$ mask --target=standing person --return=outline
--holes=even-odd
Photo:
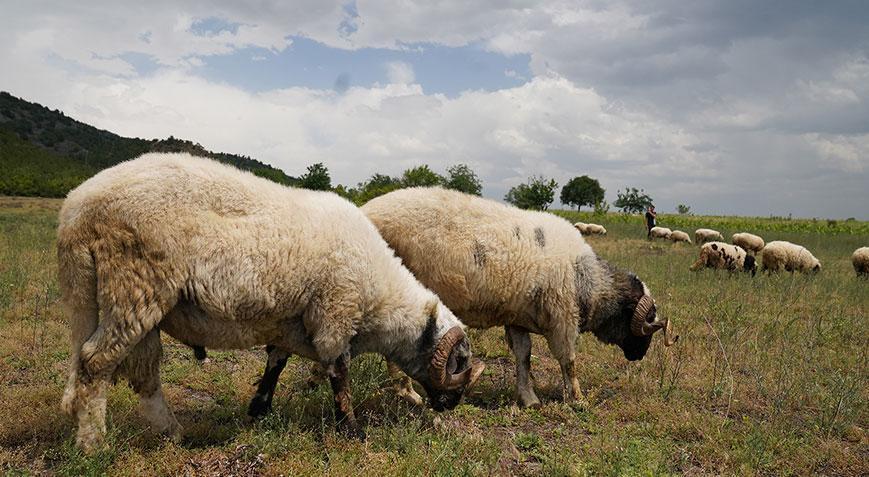
[[[651,240],[651,229],[656,226],[656,218],[657,214],[656,214],[654,205],[650,205],[647,209],[645,215],[647,230],[647,238]]]

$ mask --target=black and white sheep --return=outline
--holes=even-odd
[[[708,268],[723,269],[731,271],[743,271],[749,273],[754,276],[756,272],[756,261],[754,257],[746,253],[741,247],[716,241],[703,244],[700,249],[699,257],[690,268],[691,271],[697,271],[703,268]]]
[[[154,430],[178,437],[181,428],[164,401],[159,373],[161,351],[160,330],[195,347],[234,348],[269,345],[315,360],[326,367],[335,396],[339,427],[353,436],[363,436],[353,416],[348,378],[349,359],[363,352],[379,352],[426,388],[433,407],[440,409],[455,407],[465,390],[482,371],[481,363],[472,362],[468,342],[458,318],[430,291],[421,285],[396,257],[368,219],[355,206],[333,194],[288,188],[213,161],[184,154],[149,154],[100,172],[71,192],[61,208],[58,235],[59,285],[71,329],[71,371],[61,405],[78,419],[77,444],[88,451],[100,446],[105,434],[106,391],[116,376],[125,376],[140,397],[142,411]]]

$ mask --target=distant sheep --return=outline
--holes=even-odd
[[[587,226],[588,224],[581,222],[576,222],[575,224],[574,222],[574,226],[582,235],[586,235],[588,234],[587,230]]]
[[[670,239],[672,232],[670,228],[656,226],[650,229],[649,233],[649,237],[653,239],[655,238]]]
[[[696,271],[702,268],[712,268],[747,272],[754,276],[756,272],[756,262],[754,257],[747,254],[745,250],[738,246],[727,244],[723,242],[710,242],[701,246],[699,258],[690,268],[691,271]]]
[[[732,243],[741,247],[752,254],[757,254],[764,248],[765,244],[763,239],[759,236],[749,233],[736,233],[732,235]]]
[[[781,270],[805,272],[816,272],[820,271],[821,267],[819,260],[812,255],[806,248],[786,241],[774,241],[767,244],[762,251],[762,271],[777,272]]]
[[[863,247],[856,249],[852,256],[852,263],[858,277],[869,277],[869,247]]]
[[[719,241],[723,242],[724,239],[721,233],[715,230],[703,228],[695,230],[695,241],[699,246],[707,242],[715,241]]]
[[[596,224],[591,223],[586,225],[586,235],[607,235],[607,230],[603,226]]]
[[[675,243],[680,242],[684,242],[689,244],[693,243],[692,242],[689,235],[685,231],[676,230],[671,233],[669,239]]]

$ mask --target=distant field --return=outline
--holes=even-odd
[[[768,240],[785,239],[805,245],[821,260],[824,269],[817,275],[744,276],[712,271],[688,272],[698,250],[695,246],[646,241],[641,218],[613,214],[600,218],[563,211],[567,219],[602,223],[610,235],[588,239],[599,255],[640,275],[649,285],[662,313],[671,318],[681,338],[676,346],[665,350],[657,337],[644,361],[627,363],[619,350],[584,334],[577,345],[583,369],[578,378],[591,403],[586,409],[561,403],[560,372],[541,339],[535,338],[532,360],[542,409],[521,411],[513,403],[513,363],[499,329],[472,333],[473,350],[489,364],[480,384],[460,408],[443,414],[411,407],[392,395],[382,359],[373,356],[356,359],[352,368],[354,403],[370,437],[366,443],[349,441],[334,432],[331,392],[327,384],[309,389],[307,363],[293,357],[279,384],[273,415],[253,424],[246,421],[246,406],[264,362],[261,349],[211,353],[211,362],[199,366],[188,349],[166,336],[163,376],[167,397],[185,431],[180,445],[152,436],[136,413],[137,398],[123,382],[111,389],[109,401],[109,451],[84,458],[73,446],[74,422],[60,412],[59,403],[66,376],[67,326],[59,308],[54,249],[56,216],[61,200],[0,198],[0,383],[0,470],[6,473],[243,475],[477,475],[500,474],[591,475],[869,475],[869,337],[869,281],[856,279],[849,258],[854,248],[869,245],[869,222],[726,217],[658,216],[662,225],[689,231],[706,225],[724,232],[755,231]]]

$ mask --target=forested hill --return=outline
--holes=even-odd
[[[208,157],[227,163],[282,184],[291,185],[297,183],[297,179],[286,174],[281,170],[246,156],[212,152],[193,142],[171,137],[161,140],[155,139],[127,138],[74,120],[58,110],[51,110],[41,105],[23,100],[5,92],[0,92],[0,195],[60,197],[98,171],[147,152],[187,152],[194,155]]]

